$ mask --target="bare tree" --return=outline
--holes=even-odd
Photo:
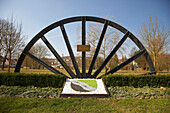
[[[104,60],[105,60],[107,56],[112,50],[115,45],[120,40],[120,36],[119,32],[116,31],[112,28],[108,27],[107,31],[104,37],[100,50],[99,54],[100,54],[103,59]],[[87,37],[87,42],[91,47],[91,51],[89,53],[90,56],[93,56],[95,52],[95,50],[97,46],[102,30],[101,31],[102,25],[98,24],[95,24],[91,23],[90,25],[89,23],[89,28],[87,32],[88,38]],[[106,65],[105,70],[105,71],[107,70]]]
[[[32,50],[30,50],[32,54],[36,56],[36,57],[40,59],[46,57],[50,55],[50,54],[46,46],[45,46],[40,43],[39,44],[35,44],[31,49]]]
[[[152,56],[154,65],[158,72],[159,62],[157,62],[157,60],[160,54],[165,51],[165,50],[168,46],[169,42],[170,42],[169,37],[170,32],[168,28],[168,31],[166,31],[164,25],[160,26],[159,26],[157,17],[155,21],[154,22],[150,16],[149,18],[150,20],[148,24],[143,24],[139,31],[139,34],[148,51],[151,55]]]
[[[45,61],[47,57],[51,55],[50,54],[46,46],[45,46],[40,43],[37,43],[39,44],[35,44],[30,50],[30,53],[37,57],[38,58],[44,61],[44,59]],[[39,68],[40,70],[41,66],[41,65],[34,60],[26,56],[26,58],[24,60],[23,65],[27,67],[34,68]],[[45,62],[47,62],[46,60]]]
[[[11,60],[13,58],[17,56],[23,48],[25,44],[24,43],[25,36],[23,35],[22,30],[22,24],[15,24],[15,22],[13,18],[12,18],[9,20],[10,19],[6,20],[0,19],[0,40],[1,40],[0,42],[1,48],[3,52],[4,60],[5,61],[8,56],[9,63],[8,70],[8,72],[10,72]]]
[[[100,53],[104,58],[104,60],[109,53],[110,53],[114,46],[118,41],[120,38],[120,34],[114,30],[110,28],[108,28],[106,34],[105,33],[105,38],[103,40],[102,47],[101,45]],[[91,49],[90,53],[93,54],[94,54],[95,50],[101,34],[101,30],[102,26],[98,24],[89,24],[89,28],[87,34],[88,34],[87,43],[91,45]]]
[[[7,53],[8,53],[7,49],[2,46],[2,45],[3,41],[2,43],[4,37],[6,37],[3,35],[6,35],[6,31],[5,31],[7,28],[6,24],[7,26],[7,22],[5,20],[1,19],[0,20],[0,50],[1,54],[0,55],[3,56],[2,66],[2,70],[4,70],[4,65],[7,58]]]

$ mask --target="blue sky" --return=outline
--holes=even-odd
[[[16,22],[24,24],[23,25],[23,30],[24,34],[28,36],[26,43],[28,43],[32,38],[34,36],[41,30],[47,26],[55,22],[65,18],[77,16],[87,16],[108,17],[114,17],[114,21],[119,24],[120,24],[131,32],[135,35],[137,36],[137,32],[139,28],[143,23],[147,23],[149,19],[149,16],[152,16],[153,18],[158,17],[158,20],[160,24],[164,24],[167,29],[170,25],[170,0],[0,0],[0,18],[6,19],[11,17],[12,14],[15,19],[16,19]],[[64,51],[64,45],[59,45],[60,54],[64,54],[67,55],[66,48]],[[74,37],[76,34],[76,30],[75,30],[71,32],[69,36],[73,36]],[[57,37],[57,33],[55,37],[55,33],[52,34],[48,36],[54,36],[56,39]],[[71,42],[75,42],[76,40],[75,38],[72,38]],[[51,38],[51,42],[55,39]]]

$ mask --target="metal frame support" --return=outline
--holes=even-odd
[[[60,28],[62,32],[66,45],[69,53],[72,60],[73,65],[75,69],[77,76],[77,77],[81,77],[80,70],[79,69],[76,61],[75,58],[73,51],[71,47],[71,45],[69,41],[68,37],[63,24],[61,22],[60,24]]]
[[[88,73],[89,78],[90,77],[94,66],[96,60],[101,46],[102,44],[102,42],[104,38],[104,36],[106,32],[108,25],[108,20],[106,20],[101,34],[97,47],[94,55],[92,60]]]
[[[91,65],[88,72],[88,77],[92,78],[96,78],[103,68],[109,61],[116,52],[120,47],[126,39],[128,37],[137,45],[140,50],[142,50],[139,54],[129,59],[122,64],[117,67],[116,67],[107,73],[105,74],[112,73],[126,65],[130,62],[134,60],[138,57],[144,54],[149,66],[150,70],[150,74],[156,74],[155,69],[152,62],[151,58],[147,52],[145,48],[139,40],[131,33],[126,29],[118,24],[108,20],[101,18],[97,17],[85,16],[78,16],[80,17],[75,17],[64,19],[60,21],[54,23],[48,26],[41,31],[36,35],[32,39],[27,45],[24,50],[21,54],[19,59],[18,60],[15,70],[15,72],[20,72],[20,70],[22,63],[25,58],[26,54],[27,55],[46,67],[48,69],[55,73],[55,74],[60,73],[60,72],[55,69],[54,69],[46,63],[32,55],[29,51],[34,44],[41,38],[47,46],[60,62],[72,78],[76,78],[74,77],[81,78],[86,78],[87,76],[85,72],[86,68],[85,60],[86,54],[84,53],[82,53],[83,60],[82,63],[83,64],[82,67],[83,67],[82,76],[81,75],[71,47],[70,43],[65,30],[64,25],[72,22],[76,22],[78,21],[82,22],[82,44],[85,45],[86,39],[86,21],[97,22],[103,24],[104,24],[103,30],[99,40],[99,42],[92,60]],[[105,60],[103,63],[91,77],[91,73],[97,57],[98,53],[100,49],[101,44],[104,37],[105,31],[106,33],[107,26],[113,27],[114,28],[125,34],[123,38],[121,40],[116,46]],[[72,71],[66,64],[51,45],[45,37],[44,37],[46,33],[60,26],[66,45],[73,63],[76,73],[76,75],[74,75],[74,73]]]
[[[24,54],[29,56],[29,57],[33,59],[48,69],[56,74],[60,74],[64,75],[64,74],[52,67],[48,64],[41,60],[36,57],[29,52],[28,51],[24,51]],[[65,76],[66,76],[66,75],[65,74]]]
[[[45,37],[46,36],[42,36],[41,38],[46,45],[54,55],[57,59],[62,65],[66,70],[72,78],[76,78],[75,74],[73,72],[64,61],[56,51]]]
[[[127,60],[116,67],[110,70],[109,72],[105,73],[105,75],[108,74],[113,73],[117,71],[122,68],[128,64],[142,55],[146,53],[146,50],[142,50],[142,51],[133,56]]]
[[[106,65],[117,51],[121,46],[127,38],[129,35],[130,33],[129,30],[119,42],[116,46],[107,57],[100,67],[98,68],[94,74],[93,75],[95,79],[98,75]]]
[[[86,18],[83,17],[82,20],[82,45],[86,45]],[[82,77],[85,78],[86,76],[86,52],[82,52]]]

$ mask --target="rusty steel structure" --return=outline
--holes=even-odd
[[[44,42],[49,49],[65,69],[72,79],[73,78],[99,78],[97,77],[102,70],[121,46],[127,38],[130,38],[137,46],[140,50],[140,52],[130,58],[116,67],[112,69],[108,72],[104,74],[104,75],[116,72],[117,71],[134,60],[142,55],[144,55],[151,71],[147,74],[154,74],[156,73],[151,58],[148,53],[147,51],[140,41],[129,31],[123,27],[116,23],[106,19],[97,17],[85,16],[78,16],[80,17],[75,17],[64,19],[60,21],[54,23],[45,28],[32,38],[32,39],[27,45],[20,56],[17,63],[15,70],[15,72],[20,72],[20,70],[22,63],[25,58],[26,55],[33,59],[51,71],[56,74],[64,74],[59,71],[43,61],[39,59],[30,53],[29,51],[34,44],[40,39]],[[74,22],[76,22],[79,21],[82,23],[82,45],[86,45],[86,22],[89,21],[104,24],[104,26],[99,40],[89,69],[88,68],[88,73],[86,73],[86,52],[82,50],[82,74],[80,71],[78,66],[68,37],[64,26],[66,24]],[[122,38],[111,52],[97,70],[92,74],[92,71],[98,55],[105,34],[107,30],[108,26],[112,27],[118,30],[124,34]],[[57,27],[60,27],[66,45],[73,64],[75,71],[75,73],[74,73],[50,43],[45,36],[45,34]],[[66,75],[65,75],[65,76],[69,77]]]

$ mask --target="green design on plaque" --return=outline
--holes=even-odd
[[[96,80],[78,80],[79,82],[83,82],[87,84],[92,87],[97,88],[97,84]]]

